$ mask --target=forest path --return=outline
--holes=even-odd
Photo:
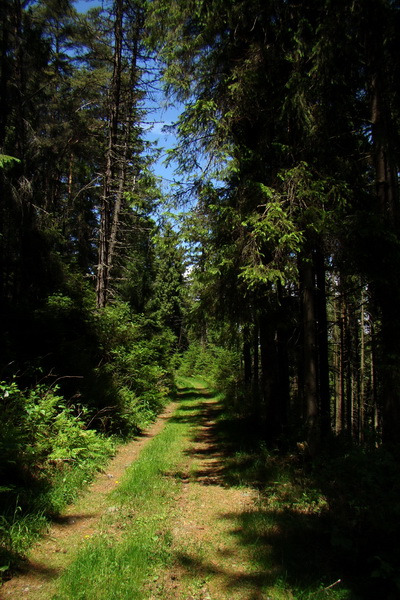
[[[48,600],[52,597],[58,577],[70,562],[83,541],[92,535],[97,530],[102,519],[114,510],[110,494],[118,484],[126,469],[131,463],[137,459],[142,450],[164,427],[176,410],[178,404],[174,402],[167,406],[154,423],[137,438],[120,448],[114,457],[106,467],[105,471],[98,474],[93,482],[75,503],[68,506],[52,525],[48,532],[44,536],[32,549],[21,569],[20,573],[4,583],[0,590],[0,600],[20,600],[26,598],[30,600]]]
[[[174,512],[174,522],[171,526],[171,564],[157,575],[149,586],[150,600],[247,600],[269,600],[267,595],[262,592],[263,584],[270,579],[271,573],[261,572],[252,557],[248,546],[244,545],[240,534],[241,522],[245,516],[253,514],[257,493],[253,488],[233,487],[227,483],[229,446],[225,445],[218,434],[218,418],[222,411],[217,398],[207,389],[196,389],[199,399],[198,412],[191,441],[186,451],[186,460],[181,473],[182,487]],[[193,390],[181,390],[181,396],[193,394]]]
[[[12,599],[50,600],[56,592],[57,580],[72,559],[79,547],[101,527],[102,520],[106,521],[114,507],[111,492],[118,484],[127,466],[137,459],[144,446],[163,429],[168,420],[189,423],[191,433],[186,443],[179,470],[174,476],[179,478],[179,489],[169,513],[168,526],[170,533],[169,560],[149,577],[143,593],[143,600],[267,600],[268,596],[262,591],[273,573],[259,567],[259,562],[252,557],[250,547],[243,543],[240,523],[246,515],[252,516],[258,493],[252,488],[230,486],[227,482],[226,461],[230,449],[220,438],[218,432],[218,419],[221,409],[218,399],[210,390],[189,383],[190,387],[180,389],[177,403],[171,404],[152,427],[140,438],[123,447],[108,466],[106,472],[98,477],[77,503],[71,506],[32,551],[21,574],[8,582],[0,589],[0,598],[4,600]],[[96,600],[89,595],[84,597]]]

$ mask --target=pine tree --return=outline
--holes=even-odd
[[[397,257],[394,229],[398,186],[393,133],[397,128],[395,73],[398,65],[392,53],[396,45],[397,4],[384,1],[366,7],[360,3],[313,2],[306,5],[276,2],[261,5],[256,0],[222,5],[218,2],[175,2],[172,9],[161,0],[153,4],[154,14],[161,26],[155,26],[153,36],[165,62],[166,88],[187,105],[177,127],[184,141],[176,151],[182,167],[196,165],[196,153],[203,153],[225,185],[211,192],[212,185],[198,185],[202,210],[211,218],[210,274],[218,270],[220,283],[212,288],[217,295],[231,282],[241,291],[245,306],[255,291],[256,308],[248,311],[254,317],[253,327],[261,327],[260,338],[264,402],[271,407],[281,384],[274,381],[279,326],[270,331],[283,298],[297,297],[303,359],[298,378],[310,446],[318,447],[321,433],[325,439],[331,430],[331,372],[326,289],[328,265],[335,264],[353,273],[363,271],[356,248],[351,247],[346,265],[342,255],[350,237],[355,234],[359,217],[371,222],[380,214],[381,232],[393,232],[391,254]],[[390,279],[366,269],[363,274],[374,288],[382,316],[381,341],[394,361],[390,363],[383,390],[385,409],[397,424],[397,385],[393,378],[396,350],[396,317],[394,309],[396,294],[389,294]],[[375,156],[376,202],[370,188],[374,177],[369,156]],[[280,408],[274,407],[268,418],[273,422]],[[233,330],[238,327],[238,320],[231,314]],[[232,265],[232,271],[220,267]],[[292,351],[286,346],[286,357]]]

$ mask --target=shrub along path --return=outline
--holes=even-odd
[[[120,448],[116,455],[110,462],[104,471],[99,474],[77,502],[69,506],[53,525],[40,542],[35,545],[18,575],[3,584],[0,588],[0,598],[18,599],[25,598],[42,600],[49,600],[55,588],[56,582],[60,575],[71,560],[82,541],[91,537],[98,527],[103,518],[115,510],[110,495],[119,483],[129,465],[136,460],[143,449],[154,437],[160,433],[176,410],[178,404],[174,402],[169,405],[152,425],[137,438]]]

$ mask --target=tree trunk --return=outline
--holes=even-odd
[[[256,319],[254,324],[253,339],[253,365],[252,388],[252,395],[255,415],[259,415],[260,409],[260,401],[259,368],[259,327]]]
[[[398,443],[398,433],[400,429],[400,375],[399,371],[400,351],[400,325],[399,310],[400,292],[399,287],[400,283],[397,278],[398,265],[394,263],[391,267],[391,272],[381,277],[377,287],[377,298],[381,309],[382,329],[381,335],[382,341],[382,349],[385,363],[382,371],[383,391],[382,413],[383,423],[383,440],[387,443]],[[372,97],[371,116],[377,200],[384,224],[388,232],[392,231],[394,235],[398,235],[398,169],[394,158],[395,154],[390,147],[390,134],[388,122],[387,108],[385,107],[383,87],[378,70],[371,77],[371,91]]]
[[[9,93],[8,89],[10,76],[11,74],[9,52],[10,24],[9,22],[10,16],[7,12],[6,8],[4,6],[4,13],[2,19],[1,35],[0,68],[0,148],[3,148],[8,117],[12,107],[9,98]]]
[[[277,334],[278,366],[279,381],[278,382],[279,395],[277,399],[277,416],[279,428],[279,433],[282,433],[288,424],[288,411],[290,400],[290,375],[288,349],[288,342],[289,344],[287,328],[282,324],[278,325]]]
[[[317,286],[316,303],[317,307],[318,327],[318,355],[319,377],[320,410],[321,428],[321,435],[323,439],[330,435],[331,431],[330,396],[329,373],[328,338],[328,328],[325,272],[324,255],[319,247],[316,252],[315,259]]]
[[[333,355],[334,379],[335,411],[335,434],[337,435],[341,433],[342,429],[342,405],[343,399],[342,376],[342,330],[341,307],[341,302],[340,298],[335,298],[334,305],[334,318],[333,341],[334,352]]]
[[[244,382],[246,391],[251,388],[252,376],[252,369],[251,350],[250,329],[248,325],[243,328],[243,354],[244,376]]]
[[[266,436],[269,440],[274,433],[275,416],[273,412],[273,395],[275,392],[276,359],[275,352],[275,330],[272,323],[270,314],[264,314],[260,319],[260,343],[261,365],[261,373],[262,395],[264,415],[263,416],[266,420]]]
[[[301,302],[303,327],[303,363],[305,419],[307,431],[307,439],[310,455],[315,456],[318,452],[320,444],[320,431],[318,397],[317,347],[316,313],[315,300],[315,289],[312,254],[311,250],[301,259],[300,268]]]
[[[364,295],[362,292],[361,301],[360,335],[360,365],[359,378],[360,382],[359,389],[359,413],[358,417],[359,425],[359,443],[362,444],[364,440],[364,426],[365,404],[365,322]]]
[[[377,387],[376,368],[376,342],[375,327],[373,321],[371,324],[371,375],[370,373],[371,381],[372,409],[372,419],[373,429],[375,440],[376,446],[379,432],[380,434],[379,412],[378,395]]]
[[[121,84],[122,58],[122,21],[123,17],[122,0],[116,0],[115,5],[114,40],[113,73],[111,82],[108,133],[108,142],[100,214],[100,224],[97,281],[96,291],[97,295],[97,306],[101,308],[106,306],[108,300],[110,271],[112,264],[112,257],[110,253],[111,231],[115,218],[115,206],[112,199],[115,170],[115,158],[117,154],[118,125],[119,119]]]
[[[340,342],[341,364],[340,378],[341,396],[341,431],[345,432],[347,427],[346,414],[346,380],[347,360],[348,362],[346,351],[346,330],[347,316],[345,301],[342,297],[341,302],[340,331]]]

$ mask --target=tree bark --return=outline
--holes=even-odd
[[[328,332],[327,306],[326,289],[326,276],[325,271],[324,256],[320,248],[317,248],[315,256],[316,276],[317,284],[316,303],[317,307],[318,327],[317,335],[318,341],[319,390],[320,402],[321,435],[323,439],[330,435],[331,431],[330,387],[329,380]]]
[[[244,381],[246,390],[250,389],[251,385],[252,377],[252,367],[251,352],[250,329],[247,325],[243,330],[243,354],[244,376]]]
[[[118,127],[120,104],[122,59],[122,29],[123,11],[122,0],[116,0],[115,5],[114,40],[113,73],[111,81],[108,134],[108,144],[106,154],[106,161],[103,185],[103,192],[101,202],[97,281],[96,291],[97,297],[97,306],[102,309],[108,302],[110,270],[112,265],[112,257],[110,252],[111,232],[113,223],[116,219],[115,210],[118,206],[113,205],[112,196],[113,192],[115,169],[115,158],[117,154]]]
[[[391,273],[385,273],[377,285],[377,298],[381,309],[382,329],[381,333],[383,354],[385,362],[382,375],[383,389],[382,414],[383,424],[383,441],[387,443],[397,443],[400,426],[400,375],[398,366],[400,359],[400,330],[399,305],[400,297],[399,282],[397,278],[397,264],[393,264]],[[383,222],[388,231],[396,235],[399,222],[398,213],[398,171],[393,152],[391,151],[388,110],[385,106],[385,96],[378,69],[371,77],[371,117],[377,201]]]
[[[253,335],[252,343],[253,351],[253,358],[252,389],[252,394],[254,409],[255,414],[260,416],[259,413],[260,409],[259,370],[259,330],[258,321],[259,320],[255,319]]]
[[[261,368],[262,394],[265,408],[266,428],[266,435],[267,439],[272,440],[280,433],[279,410],[280,397],[278,387],[278,359],[276,343],[276,336],[275,319],[272,313],[267,313],[262,316],[260,320],[260,334]]]
[[[359,413],[358,417],[359,425],[359,443],[362,444],[364,439],[364,427],[365,405],[365,322],[364,295],[362,292],[361,301],[360,335],[360,365],[359,378],[360,382],[359,391]]]
[[[320,444],[320,431],[318,397],[317,345],[316,315],[315,298],[315,286],[313,266],[312,250],[310,250],[301,258],[300,266],[301,304],[302,310],[303,332],[303,366],[304,388],[304,403],[305,421],[307,432],[307,439],[310,455],[314,456],[318,453]]]
[[[137,93],[139,49],[139,39],[143,16],[139,8],[132,27],[132,38],[129,50],[129,55],[123,51],[124,31],[124,0],[116,0],[114,7],[115,18],[114,27],[114,55],[113,72],[110,88],[109,123],[108,140],[101,206],[100,212],[101,216],[99,242],[99,252],[97,286],[97,306],[104,307],[107,303],[111,289],[111,282],[118,252],[118,245],[120,241],[121,222],[124,206],[124,195],[126,191],[130,165],[130,155],[132,151],[132,137],[135,101]],[[136,173],[130,181],[130,193],[136,186]],[[124,66],[129,61],[129,71]]]

